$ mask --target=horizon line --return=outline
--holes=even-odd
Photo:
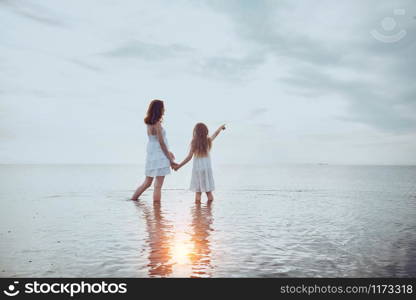
[[[277,166],[281,165],[296,166],[302,165],[325,166],[379,166],[386,167],[390,166],[392,167],[396,166],[405,167],[416,167],[416,164],[404,164],[406,163],[398,164],[390,164],[392,163],[385,164],[363,163],[331,163],[315,162],[317,163],[310,162],[298,163],[282,162],[271,163],[217,163],[217,165],[222,166],[245,166],[258,167]],[[144,166],[144,163],[6,163],[0,162],[0,166],[50,166],[128,166]]]

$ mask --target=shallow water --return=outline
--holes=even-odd
[[[216,167],[216,199],[212,205],[195,203],[191,192],[186,191],[189,179],[190,168],[168,177],[161,205],[153,204],[149,190],[138,203],[128,201],[138,180],[142,179],[140,166],[46,166],[2,165],[0,169],[0,276],[75,277],[345,277],[416,277],[416,167],[310,166],[241,167],[233,166]]]

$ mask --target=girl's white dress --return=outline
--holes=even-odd
[[[214,180],[213,175],[210,156],[209,155],[205,157],[194,157],[193,162],[193,166],[190,190],[194,192],[211,192],[215,190],[215,184]]]
[[[156,135],[149,135],[149,140],[147,146],[147,150],[145,170],[145,176],[150,177],[165,176],[171,173],[170,166],[170,162],[162,150],[158,139]],[[162,129],[163,138],[167,146],[168,142],[166,137],[166,133],[164,129]]]

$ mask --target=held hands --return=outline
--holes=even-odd
[[[180,168],[180,165],[174,162],[171,162],[171,168],[176,171]]]
[[[170,165],[173,170],[177,171],[178,165],[174,160],[175,160],[175,155],[171,152],[169,152],[169,155]]]
[[[174,161],[175,159],[175,155],[171,152],[169,152],[169,155],[170,165],[173,170],[178,171],[180,167],[182,166]]]

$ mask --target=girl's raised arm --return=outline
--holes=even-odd
[[[212,141],[218,136],[221,131],[226,129],[225,124],[221,126],[214,132],[214,133],[211,137],[211,141]]]

